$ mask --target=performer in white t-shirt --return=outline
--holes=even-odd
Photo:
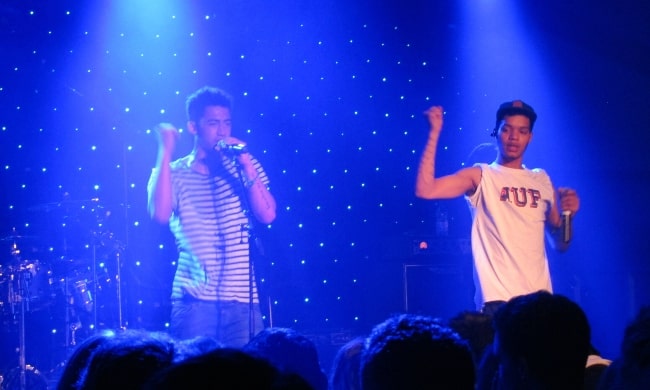
[[[416,197],[427,199],[444,199],[466,196],[472,215],[471,246],[474,263],[474,278],[476,286],[475,302],[479,310],[491,314],[503,303],[516,296],[543,290],[553,292],[545,245],[545,234],[551,237],[552,246],[559,251],[565,251],[569,245],[571,232],[567,231],[566,221],[572,219],[579,209],[579,198],[575,190],[568,188],[555,189],[547,173],[541,169],[527,169],[523,163],[523,156],[533,137],[532,131],[537,115],[532,107],[520,100],[502,103],[496,114],[496,126],[492,134],[496,139],[498,153],[496,159],[492,164],[476,164],[446,176],[436,177],[435,172],[436,150],[443,123],[443,109],[439,106],[433,106],[426,111],[430,127],[429,136],[419,164],[415,190]]]

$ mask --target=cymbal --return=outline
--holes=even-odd
[[[30,240],[34,240],[38,238],[37,236],[31,235],[27,235],[11,234],[11,235],[0,237],[0,241],[15,241]]]
[[[81,259],[75,258],[62,258],[51,262],[52,268],[55,274],[60,275],[72,276],[77,273],[84,272],[90,268],[92,264],[92,259],[82,258]]]
[[[93,263],[91,258],[77,258],[65,257],[61,257],[52,261],[53,264],[64,264],[81,265],[85,265]]]
[[[100,203],[99,198],[92,198],[91,199],[65,200],[57,202],[52,202],[39,204],[29,207],[27,211],[36,211],[38,212],[43,211],[48,212],[62,210],[67,210],[71,208],[76,208],[93,207],[91,206],[100,207]]]

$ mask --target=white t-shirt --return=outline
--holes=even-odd
[[[476,287],[475,302],[479,311],[485,302],[496,301],[507,301],[513,297],[542,290],[552,292],[552,288],[545,245],[545,225],[547,212],[555,201],[552,183],[547,173],[541,169],[512,169],[493,163],[491,164],[476,164],[482,169],[482,177],[476,190],[472,195],[466,196],[472,216],[471,244],[474,263],[474,279]]]

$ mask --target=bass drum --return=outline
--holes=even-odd
[[[75,312],[80,313],[89,313],[93,312],[94,306],[94,292],[95,286],[91,276],[75,275],[76,276],[68,277],[61,281],[61,290],[66,298],[66,301],[70,308],[74,309]]]

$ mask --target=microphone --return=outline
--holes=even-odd
[[[572,237],[571,213],[571,211],[570,210],[566,210],[561,213],[563,224],[562,223],[563,229],[563,233],[562,231],[563,236],[562,238],[564,243],[569,243]]]
[[[227,144],[224,140],[220,140],[213,148],[217,151],[223,151],[231,153],[235,155],[240,155],[248,152],[246,145],[242,144]]]

